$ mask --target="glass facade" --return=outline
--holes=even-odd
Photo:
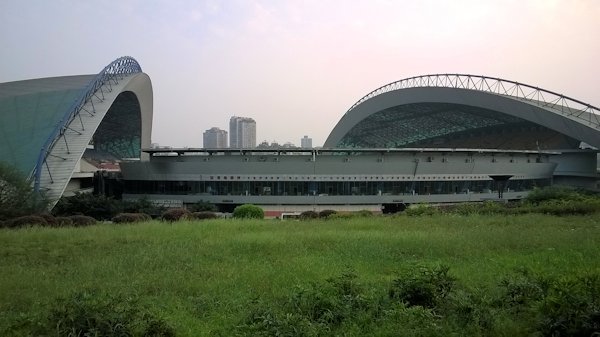
[[[125,180],[124,185],[124,193],[133,194],[199,195],[243,195],[266,196],[295,196],[318,195],[345,196],[356,195],[409,195],[416,194],[421,195],[440,194],[485,193],[498,190],[495,181],[488,180],[418,181],[165,181]],[[550,179],[524,179],[522,180],[509,180],[505,185],[504,191],[524,191],[550,185]]]

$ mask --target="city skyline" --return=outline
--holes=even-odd
[[[139,0],[102,3],[89,3],[71,0],[51,2],[39,0],[23,1],[7,0],[0,3],[0,34],[3,44],[0,54],[0,82],[74,74],[94,74],[119,56],[130,55],[137,59],[152,81],[154,100],[152,142],[178,147],[199,145],[197,131],[221,124],[235,111],[253,117],[260,126],[259,139],[275,140],[280,143],[295,142],[309,132],[315,146],[321,146],[332,129],[352,104],[374,89],[403,78],[434,73],[463,73],[505,78],[560,93],[596,106],[600,105],[596,81],[600,76],[600,44],[596,42],[600,33],[600,2],[591,0],[494,0],[486,1],[464,0],[384,1],[329,1],[283,2],[262,0],[202,1],[157,1],[150,3]]]

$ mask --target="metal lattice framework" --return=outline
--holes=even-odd
[[[346,114],[362,103],[372,98],[385,93],[401,89],[424,87],[431,87],[452,88],[481,91],[515,98],[543,108],[550,109],[560,114],[574,118],[587,125],[600,129],[600,109],[594,106],[558,93],[514,81],[477,75],[461,74],[431,74],[412,77],[390,83],[376,89],[366,95],[353,104]]]
[[[69,147],[65,132],[69,130],[80,135],[83,133],[68,126],[76,119],[79,118],[83,129],[83,122],[81,122],[81,113],[86,113],[92,115],[96,113],[94,102],[94,98],[101,102],[105,99],[104,95],[105,91],[112,92],[112,87],[122,80],[124,75],[138,73],[142,72],[141,66],[133,57],[125,56],[117,59],[109,64],[100,72],[95,77],[82,91],[80,95],[66,112],[63,117],[57,124],[53,131],[47,139],[40,151],[36,164],[30,178],[33,179],[34,189],[37,192],[40,188],[40,179],[42,170],[45,165],[51,177],[51,174],[46,161],[48,156],[52,156],[51,151],[60,139],[64,139],[65,144],[68,150]]]

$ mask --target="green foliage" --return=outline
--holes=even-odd
[[[130,200],[116,201],[121,204],[120,208],[122,212],[127,213],[142,213],[150,215],[153,218],[158,218],[165,211],[165,207],[159,206],[152,202],[146,198],[142,198],[140,199]]]
[[[122,207],[121,202],[109,197],[87,193],[76,193],[74,196],[61,198],[52,211],[55,216],[67,216],[80,214],[92,217],[98,220],[109,220],[121,212]]]
[[[538,327],[542,336],[594,336],[600,334],[600,275],[599,273],[573,277],[568,277],[557,280],[553,282],[546,297],[540,302],[539,307]]]
[[[577,200],[582,199],[583,195],[575,190],[568,188],[556,186],[551,186],[547,187],[541,188],[536,188],[529,193],[525,199],[526,202],[534,204],[538,204],[542,202],[553,200]]]
[[[418,216],[429,215],[433,215],[438,213],[438,211],[436,208],[429,205],[422,204],[418,204],[418,205],[411,206],[406,209],[402,214],[404,214],[410,216]]]
[[[25,215],[41,212],[47,205],[47,201],[40,195],[34,192],[26,177],[17,169],[3,162],[0,162],[0,220],[5,220]]]
[[[96,224],[96,219],[90,216],[82,215],[73,215],[68,217],[71,221],[73,226],[80,227],[87,226],[91,226]]]
[[[17,228],[34,225],[47,226],[48,224],[46,220],[43,217],[35,215],[27,215],[8,220],[3,223],[5,227],[12,228]]]
[[[122,296],[138,313],[134,317],[144,317],[145,308],[154,308],[180,335],[233,336],[547,336],[591,335],[597,321],[600,262],[598,219],[594,216],[576,216],[565,218],[536,214],[509,216],[449,216],[440,214],[426,217],[385,217],[315,220],[305,223],[237,220],[198,222],[187,221],[168,227],[155,221],[129,226],[106,224],[89,228],[28,228],[20,230],[0,230],[0,337],[58,335],[47,331],[51,308],[61,307],[54,302],[57,296],[72,299],[71,293],[84,293],[92,289],[102,289],[101,294],[132,294],[134,301]],[[413,305],[393,294],[435,293],[440,288],[449,289],[429,306]],[[437,266],[451,266],[445,275],[455,280],[451,287],[445,286],[443,269]],[[115,312],[122,312],[120,299],[111,302]],[[100,304],[108,301],[104,295],[89,300]],[[91,315],[106,323],[105,315]],[[530,268],[515,272],[516,265]],[[160,318],[154,326],[161,331]],[[348,265],[351,272],[339,272]],[[425,278],[424,274],[442,276]]]
[[[363,209],[353,213],[354,216],[359,217],[372,217],[374,215],[372,211]]]
[[[112,222],[117,223],[131,223],[147,221],[151,220],[151,217],[149,215],[142,213],[119,213],[119,214],[112,218]]]
[[[308,210],[310,211],[305,211],[300,214],[299,218],[302,220],[306,220],[315,219],[319,218],[319,213],[312,211]]]
[[[191,219],[198,220],[217,219],[218,217],[216,213],[211,211],[198,211],[200,212],[195,212],[191,213]]]
[[[264,213],[263,209],[258,206],[250,204],[246,204],[238,206],[234,209],[233,216],[234,218],[251,219],[264,219]]]
[[[187,209],[181,208],[173,208],[167,210],[161,215],[161,219],[165,221],[174,222],[174,221],[185,220],[189,219],[191,214]]]
[[[55,217],[52,215],[48,213],[43,213],[38,215],[46,220],[47,225],[54,227],[55,227],[59,224],[58,223]]]
[[[48,316],[35,324],[35,335],[44,336],[156,336],[175,336],[174,330],[162,319],[143,309],[136,298],[110,295],[96,291],[85,291],[74,293],[69,297],[57,300],[51,306]]]
[[[327,218],[338,213],[334,210],[323,210],[319,212],[319,217],[322,218]]]
[[[58,227],[63,227],[72,226],[73,224],[73,220],[68,217],[55,217],[56,225]]]
[[[549,214],[558,216],[573,215],[583,215],[592,214],[600,212],[600,199],[594,198],[584,198],[577,200],[573,199],[555,200],[550,200],[541,202],[535,206],[534,210],[540,213]]]
[[[537,275],[528,269],[524,268],[519,268],[516,272],[503,278],[500,283],[501,294],[500,297],[502,304],[509,307],[520,307],[530,305],[534,302],[540,300],[547,295],[551,281],[539,275]]]
[[[217,212],[217,207],[213,204],[209,203],[211,202],[201,200],[193,204],[187,206],[188,210],[193,213],[198,212]]]
[[[435,308],[442,300],[443,302],[453,289],[456,279],[449,275],[449,266],[436,266],[432,267],[416,265],[405,268],[400,272],[397,278],[393,280],[389,292],[389,298],[397,300],[409,306],[420,306],[428,308]]]

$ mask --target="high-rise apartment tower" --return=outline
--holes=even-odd
[[[221,129],[217,127],[212,127],[211,129],[207,130],[203,133],[203,148],[227,148],[227,135],[228,137],[227,131]]]
[[[233,116],[230,120],[229,137],[230,135],[230,148],[256,148],[256,123],[254,119],[246,117],[241,117]]]
[[[301,148],[312,148],[312,139],[305,135],[301,140]]]

